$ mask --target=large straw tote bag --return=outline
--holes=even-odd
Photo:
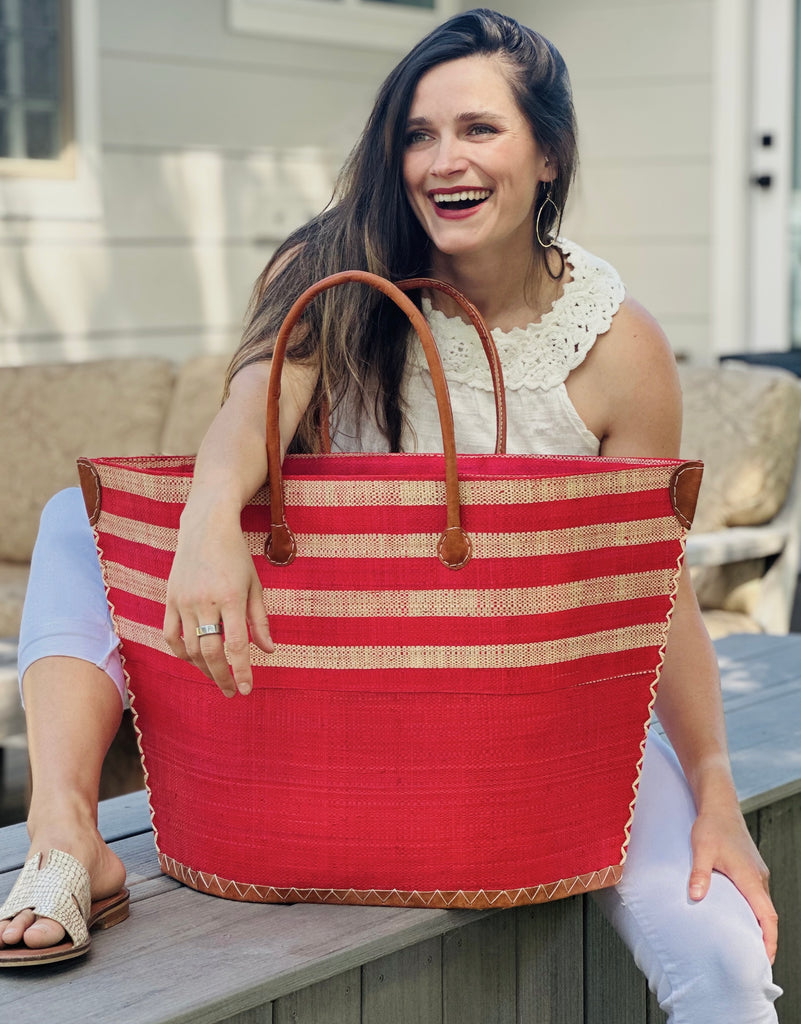
[[[256,682],[250,696],[228,699],[194,667],[172,656],[161,636],[166,586],[193,467],[191,458],[158,457],[81,460],[81,476],[122,647],[142,753],[162,871],[199,890],[237,900],[447,907],[502,907],[553,899],[615,883],[621,876],[647,729],[701,471],[700,464],[668,460],[503,455],[505,413],[500,372],[487,331],[481,331],[493,365],[499,414],[496,454],[457,456],[447,387],[428,323],[410,299],[387,280],[352,271],[318,283],[296,302],[277,339],[268,398],[269,483],[243,511],[242,524],[259,571],[277,652],[269,656],[252,646]],[[279,458],[278,400],[286,340],[310,298],[345,279],[363,281],[391,296],[407,313],[425,348],[435,386],[445,454],[320,454]]]

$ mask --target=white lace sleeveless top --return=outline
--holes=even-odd
[[[625,294],[623,283],[613,267],[568,240],[558,240],[570,268],[570,280],[565,283],[562,294],[538,323],[506,332],[497,329],[492,332],[503,369],[507,400],[508,422],[507,452],[518,454],[551,454],[598,455],[600,442],[580,418],[567,393],[565,382],[570,372],[582,363],[597,337],[608,330]],[[488,365],[478,334],[470,323],[435,310],[427,299],[422,306],[439,349],[451,395],[458,452],[472,453],[492,452],[495,438],[494,394]],[[442,451],[441,433],[432,382],[420,344],[410,346],[404,389],[409,425],[403,437],[403,451]],[[374,422],[364,419],[359,432],[344,414],[332,426],[332,449],[343,451],[386,451],[386,442]]]

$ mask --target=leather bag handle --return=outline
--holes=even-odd
[[[396,282],[396,287],[405,292],[426,288],[440,291],[448,295],[458,303],[467,314],[480,337],[487,359],[492,379],[496,413],[496,435],[495,454],[505,454],[507,435],[507,411],[502,368],[495,343],[481,314],[475,305],[453,286],[441,280],[425,277],[421,277]]]
[[[432,378],[442,433],[445,462],[446,526],[437,545],[438,557],[447,567],[457,569],[467,564],[472,554],[472,542],[461,526],[459,488],[453,415],[442,363],[432,333],[423,314],[404,292],[423,287],[432,287],[444,291],[461,304],[477,328],[489,360],[495,394],[497,426],[496,451],[505,451],[506,413],[502,374],[494,343],[476,308],[455,289],[445,283],[426,278],[411,279],[396,285],[384,278],[366,271],[350,270],[331,275],[310,286],[293,304],[282,324],[275,343],[268,389],[266,431],[268,476],[271,516],[270,532],[265,547],[265,556],[274,565],[289,565],[296,555],[295,538],[285,519],[280,451],[279,406],[282,370],[289,338],[309,302],[320,293],[338,285],[349,282],[363,283],[374,287],[393,300],[408,317],[421,342]]]

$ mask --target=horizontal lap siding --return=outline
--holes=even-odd
[[[678,355],[700,359],[711,350],[709,287],[714,35],[712,0],[679,0],[675,2],[620,0],[573,0],[568,4],[516,1],[503,8],[552,39],[564,56],[572,78],[579,128],[580,169],[562,232],[612,262],[620,272],[630,294],[644,304],[659,321]]]
[[[0,222],[0,365],[144,354],[167,355],[178,360],[203,352],[229,352],[236,346],[251,286],[279,239],[325,205],[330,197],[335,172],[360,130],[378,84],[395,59],[393,55],[235,34],[228,29],[226,0],[143,0],[134,7],[120,0],[98,2],[100,129],[103,216],[95,222]]]

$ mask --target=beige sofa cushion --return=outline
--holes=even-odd
[[[21,616],[27,585],[29,570],[29,563],[16,563],[0,562],[0,637],[9,637],[16,636],[19,632]]]
[[[773,518],[784,502],[794,469],[801,411],[801,383],[794,375],[776,368],[756,367],[734,362],[727,362],[711,368],[684,366],[679,367],[684,397],[683,457],[703,460],[706,466],[693,528],[696,533],[730,526],[759,524]]]
[[[187,360],[179,369],[171,404],[162,440],[162,453],[167,454],[195,454],[210,423],[220,406],[226,371],[231,355],[204,355]]]
[[[716,640],[736,633],[761,633],[760,628],[754,620],[747,615],[723,610],[714,609],[703,611],[703,619],[711,639]]]
[[[63,487],[77,484],[75,460],[78,456],[143,454],[158,451],[174,380],[174,367],[169,361],[158,359],[125,359],[76,364],[58,364],[0,368],[0,399],[5,423],[14,424],[15,435],[5,438],[0,453],[0,478],[4,483],[0,495],[0,560],[24,562],[30,558],[42,508],[50,496]]]

